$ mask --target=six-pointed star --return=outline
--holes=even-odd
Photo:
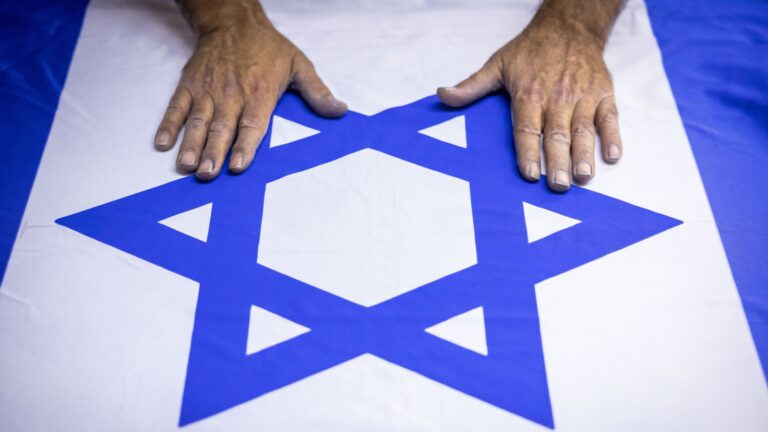
[[[288,94],[281,101],[275,114],[321,132],[292,143],[259,150],[253,166],[241,176],[225,175],[209,184],[200,184],[191,176],[60,219],[58,223],[95,239],[199,282],[200,286],[180,420],[181,425],[200,420],[367,353],[399,365],[493,405],[549,427],[554,427],[545,371],[534,284],[669,229],[679,221],[579,187],[562,196],[549,192],[544,181],[534,185],[522,181],[515,168],[508,100],[497,94],[460,111],[447,109],[432,97],[369,117],[352,112],[340,120],[325,120],[312,115],[296,96]],[[367,148],[470,182],[477,264],[368,308],[256,264],[266,184]],[[250,355],[245,352],[250,310],[254,305],[311,329],[301,335]],[[463,348],[424,330],[480,306],[484,312],[487,354]],[[523,202],[578,219],[581,223],[530,243],[526,236]],[[213,202],[210,231],[205,242],[173,230],[157,221]],[[452,146],[418,131],[464,115],[467,142]]]

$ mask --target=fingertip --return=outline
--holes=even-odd
[[[594,170],[591,164],[584,161],[582,161],[575,164],[573,171],[573,177],[575,182],[581,184],[585,184],[589,182],[594,176]]]
[[[334,118],[338,118],[344,116],[348,110],[348,105],[332,96],[327,96],[315,100],[311,105],[316,112],[323,117]]]
[[[328,103],[329,108],[327,117],[331,117],[336,118],[344,116],[348,110],[348,105],[344,102],[339,100],[332,96],[329,97],[330,101]]]
[[[437,94],[442,103],[451,107],[457,108],[463,106],[464,102],[459,88],[455,87],[439,87],[437,90]]]
[[[244,159],[242,153],[233,153],[230,159],[229,166],[229,171],[236,173],[242,172],[244,168]]]
[[[541,174],[540,168],[540,164],[534,161],[528,161],[526,162],[522,162],[518,164],[518,168],[520,172],[524,179],[530,182],[535,182],[539,181]]]
[[[195,174],[195,175],[197,179],[203,182],[209,182],[215,179],[218,175],[217,173],[211,174],[199,173],[199,172]]]
[[[228,168],[231,173],[235,174],[239,174],[245,171],[250,165],[252,161],[247,158],[243,153],[239,152],[234,152],[231,157]]]
[[[207,159],[200,163],[196,172],[196,176],[198,180],[205,181],[210,181],[214,179],[218,175],[218,171],[216,169],[214,161],[210,159]]]
[[[160,151],[165,151],[169,150],[172,146],[171,145],[171,135],[169,131],[162,130],[157,133],[154,143],[156,149]]]
[[[194,152],[187,150],[180,153],[177,160],[177,166],[180,170],[189,172],[190,171],[194,171],[197,167],[197,157]]]
[[[561,169],[556,171],[553,175],[549,176],[548,180],[548,184],[551,189],[556,192],[566,192],[571,188],[570,178],[569,174],[564,170]]]
[[[621,158],[623,152],[621,146],[614,144],[609,144],[604,154],[604,159],[607,163],[612,164],[616,164]]]

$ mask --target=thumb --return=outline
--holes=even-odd
[[[301,53],[298,59],[297,58],[292,88],[298,91],[310,107],[318,114],[325,117],[339,117],[344,115],[347,110],[347,104],[336,99],[317,74],[315,69],[311,62]]]
[[[438,88],[437,93],[442,102],[447,105],[453,107],[461,107],[469,104],[481,98],[489,93],[501,88],[501,71],[500,66],[496,60],[492,57],[483,67],[466,79],[454,87],[442,87]]]

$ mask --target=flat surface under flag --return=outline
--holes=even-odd
[[[768,162],[768,61],[768,8],[759,2],[629,1],[616,24],[605,55],[613,76],[626,152],[620,165],[597,163],[597,178],[562,195],[522,180],[515,169],[508,98],[498,93],[463,109],[448,109],[432,95],[436,86],[460,81],[527,24],[537,1],[263,2],[273,23],[305,52],[350,112],[340,120],[319,119],[292,93],[281,98],[251,170],[204,184],[175,172],[175,153],[157,153],[151,146],[154,130],[193,45],[192,36],[172,1],[32,1],[27,7],[0,5],[0,101],[11,113],[0,121],[0,137],[12,163],[0,176],[0,276],[0,431],[264,430],[269,431],[759,431],[768,430],[768,227],[768,205],[762,185]]]

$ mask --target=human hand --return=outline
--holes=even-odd
[[[182,3],[182,7],[198,38],[196,49],[183,70],[181,79],[164,115],[155,138],[155,148],[165,151],[173,147],[183,125],[184,134],[177,157],[177,168],[186,171],[195,171],[200,180],[211,180],[220,173],[230,147],[232,152],[229,162],[229,171],[240,173],[249,166],[266,131],[273,111],[279,98],[289,87],[297,90],[312,109],[322,116],[339,117],[346,112],[347,106],[335,98],[316,73],[312,64],[302,52],[272,26],[258,3],[230,1],[211,2],[190,0]]]
[[[481,69],[455,87],[438,89],[438,95],[445,104],[455,107],[465,106],[493,91],[504,89],[509,93],[512,105],[515,147],[519,172],[529,181],[537,181],[540,176],[540,142],[543,135],[548,184],[552,190],[563,192],[570,188],[572,171],[575,182],[587,183],[595,175],[595,134],[597,129],[601,138],[602,158],[609,163],[617,163],[623,151],[611,78],[603,59],[604,37],[579,25],[564,25],[563,20],[539,16],[517,37],[505,45],[492,56]]]

